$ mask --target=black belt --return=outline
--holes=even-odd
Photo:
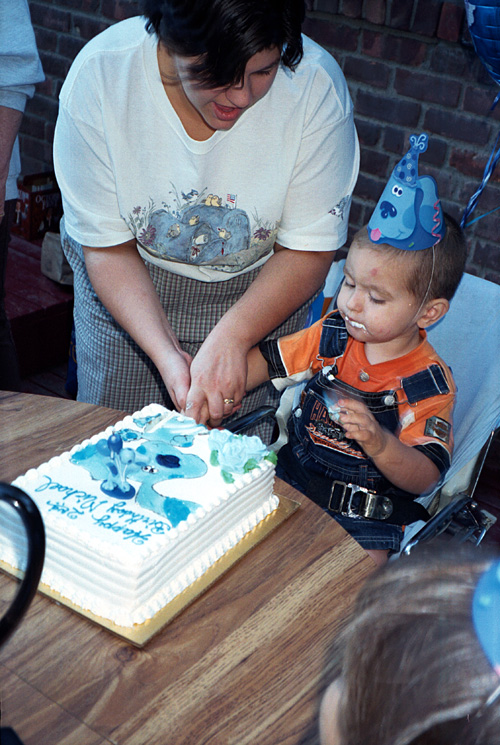
[[[311,479],[307,485],[306,494],[310,499],[327,511],[336,514],[340,514],[352,518],[363,518],[382,521],[392,524],[405,525],[420,520],[427,521],[430,516],[427,510],[419,503],[409,498],[394,495],[388,496],[378,494],[353,484],[347,484],[338,480],[333,481],[321,476],[316,476]]]

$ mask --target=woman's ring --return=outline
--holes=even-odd
[[[229,405],[235,404],[234,403],[234,399],[232,398],[224,398],[223,400],[224,404]]]

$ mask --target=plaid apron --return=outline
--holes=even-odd
[[[61,237],[63,248],[74,273],[74,314],[78,384],[77,400],[132,413],[153,402],[173,408],[168,392],[155,365],[129,335],[114,319],[97,297],[90,282],[86,269],[81,245],[68,236],[61,223]],[[259,273],[259,268],[225,281],[207,283],[171,273],[146,262],[156,290],[166,314],[183,350],[194,357],[206,337],[220,319],[244,293]],[[278,405],[280,394],[270,383],[265,383],[246,395],[241,408],[235,416],[241,416],[264,404]],[[318,292],[266,338],[276,338],[303,328],[309,308]],[[247,433],[258,434],[269,443],[273,430],[273,422],[264,422]]]

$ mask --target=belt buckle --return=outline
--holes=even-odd
[[[355,493],[361,491],[368,493],[366,489],[349,484],[339,480],[335,480],[332,482],[330,498],[328,506],[328,510],[349,517],[354,518],[363,516],[354,511],[352,507],[352,500]],[[335,487],[342,487],[342,493],[339,501],[339,505],[337,509],[332,507],[332,501],[334,497]]]
[[[372,504],[374,495],[365,488],[349,483],[346,487],[350,489],[350,493],[347,499],[346,511],[347,517],[369,518],[372,514],[374,505]],[[360,492],[364,495],[364,502],[354,511],[352,504],[354,496]]]
[[[393,506],[392,501],[388,498],[369,491],[367,488],[356,485],[336,480],[332,483],[331,494],[328,509],[351,518],[361,518],[381,520],[387,520],[393,511]],[[332,509],[331,505],[336,485],[342,487],[343,491],[340,500],[338,510]],[[352,502],[355,495],[361,492],[364,496],[364,502],[355,510],[353,507]]]

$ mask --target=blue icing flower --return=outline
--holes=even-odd
[[[231,473],[243,473],[248,462],[253,460],[257,462],[263,458],[268,452],[266,447],[262,442],[259,437],[255,436],[250,437],[242,435],[235,435],[225,430],[217,430],[215,429],[210,432],[208,441],[211,451],[217,452],[217,462],[223,471]]]

